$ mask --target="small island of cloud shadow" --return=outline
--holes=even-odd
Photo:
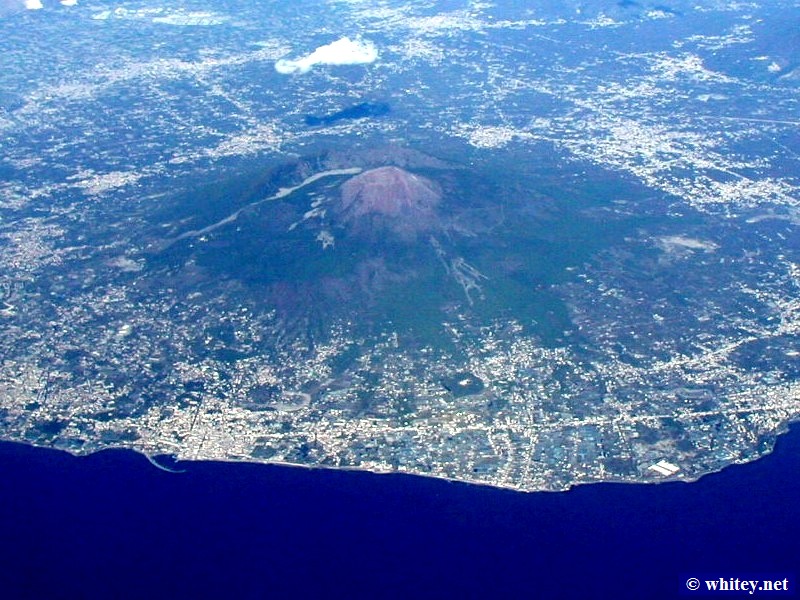
[[[320,116],[310,115],[305,116],[305,124],[309,126],[323,126],[332,124],[342,120],[348,120],[379,117],[384,116],[390,112],[390,106],[386,103],[376,103],[364,102],[332,113],[327,115]]]

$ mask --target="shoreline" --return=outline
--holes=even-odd
[[[195,463],[242,464],[259,465],[330,472],[357,473],[364,473],[378,476],[397,475],[408,477],[418,477],[450,483],[513,492],[526,495],[539,493],[554,494],[566,493],[581,487],[585,487],[595,484],[617,484],[651,486],[674,483],[690,484],[698,482],[708,476],[723,472],[734,466],[751,464],[772,454],[779,439],[791,433],[793,428],[800,430],[800,423],[789,423],[776,434],[775,442],[769,450],[748,460],[732,462],[718,469],[692,477],[677,476],[636,480],[628,479],[608,479],[585,481],[575,481],[562,488],[540,488],[530,489],[466,478],[457,478],[422,472],[399,470],[381,470],[355,466],[347,466],[311,465],[272,460],[259,460],[251,458],[218,458],[180,459],[175,455],[164,452],[149,453],[143,449],[130,446],[116,446],[97,449],[86,452],[76,452],[61,448],[36,444],[12,439],[0,439],[0,441],[36,449],[58,451],[77,458],[84,458],[107,451],[128,451],[143,456],[151,465],[160,470],[172,474],[184,474],[187,469],[176,469],[160,464],[155,458],[160,457],[168,457],[176,463],[190,464]]]

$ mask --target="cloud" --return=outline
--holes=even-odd
[[[373,43],[367,41],[353,40],[345,37],[336,41],[318,48],[308,55],[296,60],[280,59],[275,64],[275,69],[281,74],[302,73],[308,72],[314,65],[341,65],[366,64],[374,62],[378,57],[378,52]]]
[[[41,0],[25,0],[25,7],[30,10],[36,10],[44,8],[42,3]]]

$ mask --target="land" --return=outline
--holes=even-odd
[[[657,9],[503,14],[481,4],[443,14],[422,1],[395,8],[338,4],[313,30],[333,36],[341,25],[371,37],[382,53],[375,65],[324,69],[288,79],[274,72],[274,60],[299,52],[295,32],[310,25],[295,13],[265,24],[258,14],[77,7],[23,13],[0,20],[2,170],[0,203],[0,436],[84,454],[115,446],[187,460],[239,460],[418,474],[528,491],[557,490],[597,481],[684,481],[769,453],[777,435],[800,416],[800,255],[798,249],[797,71],[777,40],[781,23],[796,22],[791,1],[763,7],[712,2],[668,11]],[[402,264],[380,245],[359,255],[326,215],[347,179],[382,164],[410,171],[442,185],[441,225],[409,244]],[[378,119],[339,119],[309,130],[304,114],[331,114],[369,97],[393,106]],[[291,257],[302,276],[268,270],[267,255]],[[60,26],[71,31],[49,55],[34,50]]]

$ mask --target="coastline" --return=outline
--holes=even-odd
[[[792,427],[765,459],[720,472],[693,485],[579,485],[566,494],[523,494],[484,485],[448,485],[431,477],[373,477],[370,471],[287,469],[280,465],[202,461],[181,463],[186,472],[177,476],[152,467],[141,453],[122,448],[100,451],[81,457],[13,442],[1,443],[0,511],[12,516],[0,526],[1,585],[5,595],[16,598],[330,597],[332,589],[347,589],[355,598],[437,597],[492,598],[543,597],[672,597],[684,589],[687,577],[710,573],[726,577],[754,571],[792,577],[796,572],[796,541],[800,536],[800,482],[791,476],[800,468],[800,427]]]
[[[176,474],[184,473],[185,469],[177,470],[157,462],[157,457],[167,457],[176,464],[236,464],[258,465],[323,472],[360,473],[379,476],[397,475],[420,478],[474,487],[514,492],[524,495],[531,495],[541,493],[558,494],[593,485],[614,484],[622,484],[636,486],[658,486],[673,483],[695,484],[711,475],[722,473],[732,467],[752,464],[770,456],[774,452],[776,444],[784,437],[793,433],[793,428],[800,435],[800,422],[790,422],[784,424],[775,435],[775,440],[766,451],[747,460],[734,461],[715,470],[704,472],[694,477],[686,477],[682,471],[673,476],[637,479],[610,478],[599,480],[582,480],[574,481],[562,488],[543,488],[529,489],[477,479],[451,477],[422,471],[412,471],[396,469],[379,469],[356,466],[313,465],[273,460],[259,460],[252,457],[232,458],[202,458],[187,460],[170,453],[160,452],[148,452],[143,448],[132,446],[115,446],[83,452],[77,452],[55,447],[35,444],[14,440],[0,439],[0,443],[12,443],[37,449],[57,451],[75,457],[82,458],[108,451],[129,451],[142,456],[153,466],[165,472]]]

